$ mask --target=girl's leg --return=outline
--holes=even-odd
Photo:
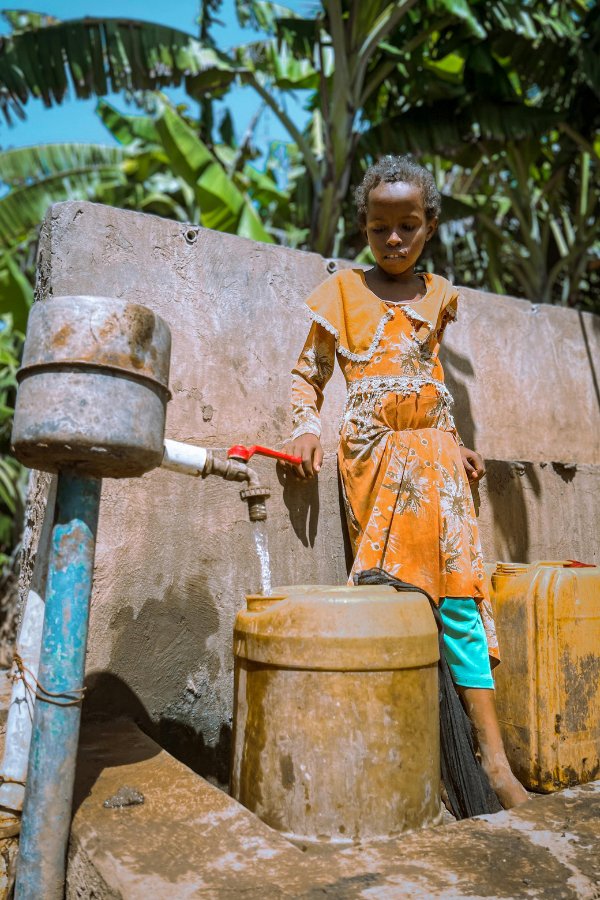
[[[482,688],[470,688],[458,686],[458,690],[468,715],[474,727],[481,756],[482,766],[502,806],[507,809],[518,805],[528,800],[528,794],[512,772],[504,748],[497,716],[494,694],[494,690]]]

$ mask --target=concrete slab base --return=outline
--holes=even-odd
[[[67,899],[186,900],[190,898],[298,898],[312,900],[323,897],[392,900],[403,898],[549,898],[560,900],[600,898],[600,863],[597,850],[600,827],[600,781],[535,799],[516,810],[414,833],[386,842],[339,850],[325,845],[302,852],[222,792],[170,756],[127,719],[89,724],[82,733],[68,871]],[[114,808],[114,798],[124,786],[143,796],[143,803]]]

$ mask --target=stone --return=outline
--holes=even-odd
[[[119,788],[116,793],[103,801],[103,807],[113,809],[139,805],[143,804],[145,800],[144,795],[135,789],[125,785]]]

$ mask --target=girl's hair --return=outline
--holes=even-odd
[[[355,201],[357,209],[359,225],[362,229],[366,228],[368,200],[369,192],[382,182],[403,182],[418,186],[422,192],[424,208],[427,220],[438,217],[441,211],[441,196],[436,186],[433,176],[429,171],[406,156],[393,156],[389,155],[381,158],[378,162],[370,166],[365,173],[362,181],[355,191]]]

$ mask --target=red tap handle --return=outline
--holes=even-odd
[[[233,445],[227,452],[227,458],[233,458],[247,463],[251,457],[255,454],[261,455],[288,462],[295,465],[300,465],[302,461],[301,457],[294,456],[269,448],[257,445],[246,447],[242,445]]]

